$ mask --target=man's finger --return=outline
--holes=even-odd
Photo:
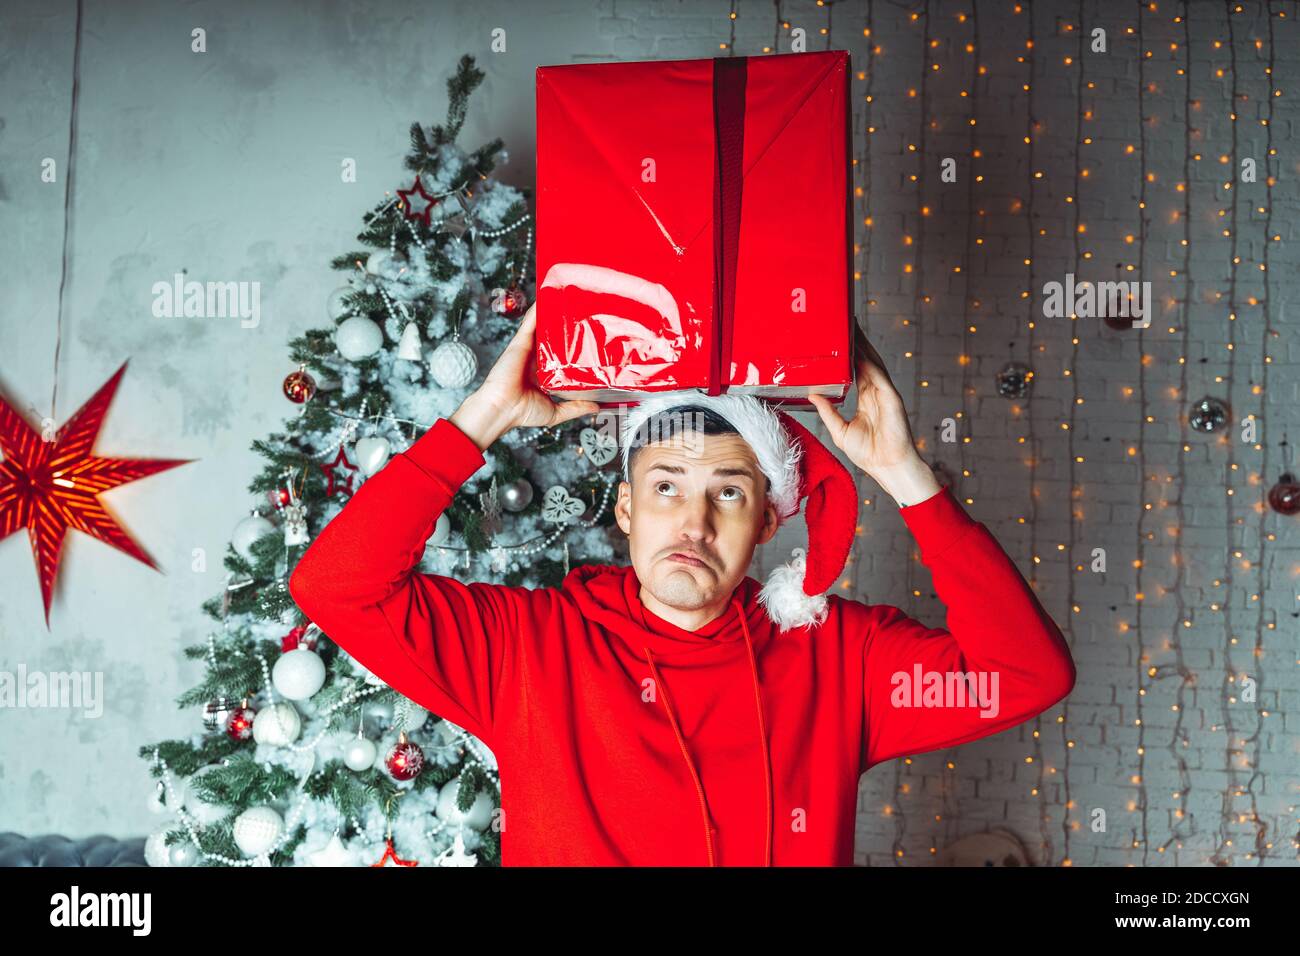
[[[883,360],[876,349],[871,344],[860,326],[855,326],[855,352],[857,356],[858,378],[858,385],[860,389],[870,385],[880,388],[887,386],[892,388],[893,384]]]
[[[836,445],[840,444],[842,434],[848,428],[848,423],[835,409],[831,403],[826,397],[819,394],[810,392],[808,397],[818,412],[819,416]]]
[[[594,414],[600,411],[600,406],[596,402],[581,400],[568,400],[556,404],[557,411],[552,424],[556,425],[587,415]]]

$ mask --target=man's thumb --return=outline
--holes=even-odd
[[[811,392],[808,397],[816,409],[833,442],[840,448],[841,437],[848,424],[825,396]]]

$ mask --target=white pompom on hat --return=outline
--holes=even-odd
[[[782,523],[799,512],[800,503],[806,499],[805,518],[808,531],[808,549],[793,548],[793,560],[772,570],[760,593],[760,600],[771,619],[782,632],[798,627],[822,624],[828,614],[826,591],[835,583],[843,569],[851,547],[857,520],[857,488],[851,473],[811,432],[791,417],[758,397],[735,393],[710,395],[694,390],[677,390],[652,394],[627,411],[621,432],[624,479],[630,481],[631,439],[656,415],[693,405],[708,409],[732,425],[753,451],[770,485],[768,493]]]

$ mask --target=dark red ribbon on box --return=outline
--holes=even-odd
[[[714,208],[714,281],[713,338],[707,395],[717,395],[726,390],[730,374],[735,304],[735,289],[740,229],[743,176],[745,105],[748,57],[718,57],[713,60],[713,94],[715,135]]]

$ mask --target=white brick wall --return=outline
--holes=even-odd
[[[925,455],[960,475],[959,493],[1014,558],[1073,645],[1080,680],[1066,704],[991,739],[874,768],[861,782],[856,859],[864,865],[928,865],[932,853],[963,835],[999,825],[1014,830],[1040,865],[1202,865],[1215,856],[1234,865],[1255,865],[1258,815],[1266,865],[1295,865],[1298,791],[1296,520],[1256,510],[1280,471],[1283,431],[1300,444],[1295,402],[1300,340],[1286,316],[1296,297],[1295,93],[1300,92],[1297,4],[1273,3],[1274,72],[1272,190],[1266,187],[1269,25],[1263,5],[1247,2],[1234,21],[1239,101],[1236,156],[1256,158],[1260,182],[1224,190],[1231,171],[1217,157],[1232,154],[1230,29],[1220,4],[1191,5],[1192,152],[1187,192],[1174,189],[1183,178],[1187,50],[1173,4],[1144,17],[1141,64],[1133,7],[1084,2],[1084,26],[1106,28],[1110,52],[1077,56],[1074,3],[1038,3],[1018,16],[1007,3],[978,3],[978,57],[964,53],[973,34],[970,3],[929,3],[932,71],[925,60],[925,3],[834,3],[737,2],[735,54],[759,55],[780,36],[775,11],[809,35],[808,49],[847,48],[863,78],[853,82],[860,283],[857,308],[905,401]],[[601,49],[575,52],[574,61],[714,56],[729,38],[728,3],[608,0],[598,5]],[[893,502],[863,476],[863,536],[847,575],[858,599],[899,605],[932,626],[946,621]],[[1041,286],[1072,271],[1081,280],[1147,279],[1156,293],[1188,304],[1184,314],[1159,312],[1145,334],[1112,332],[1099,320],[1042,318]],[[1189,404],[1206,393],[1230,400],[1235,421],[1253,413],[1259,421],[1259,447],[1192,432],[1179,423]],[[993,376],[1011,356],[1037,371],[1031,401],[1015,404],[996,395]],[[761,556],[755,577],[805,539],[802,522],[783,530]],[[1033,115],[1041,124],[1029,157],[1028,65],[1017,62],[1033,29]],[[1258,703],[1229,703],[1228,674],[1258,680]],[[937,444],[940,422],[961,410],[966,445]],[[1231,299],[1233,239],[1222,234],[1238,201],[1236,295]],[[1183,204],[1189,201],[1190,281],[1168,270],[1183,270]],[[975,94],[977,165],[968,161],[971,102],[960,90]],[[940,156],[957,157],[957,183],[939,181]],[[1183,581],[1173,565],[1181,495]],[[1069,502],[1072,481],[1081,491],[1072,549]],[[863,31],[870,17],[882,53],[871,59]],[[1107,574],[1088,571],[1096,547],[1107,553]],[[1137,202],[1147,172],[1145,249]],[[1074,146],[1082,108],[1094,111],[1081,130],[1093,143]],[[1106,833],[1089,827],[1097,807],[1107,813]],[[1073,434],[1060,428],[1078,394]],[[1142,350],[1151,356],[1139,402]],[[1256,394],[1268,354],[1268,393]],[[1259,272],[1268,234],[1270,272]],[[1233,300],[1239,317],[1231,331],[1226,317]],[[1188,394],[1173,394],[1185,369]],[[1076,211],[1088,230],[1075,240]],[[972,84],[976,59],[988,72]],[[1079,614],[1069,612],[1070,578]],[[963,341],[964,320],[979,328]]]

